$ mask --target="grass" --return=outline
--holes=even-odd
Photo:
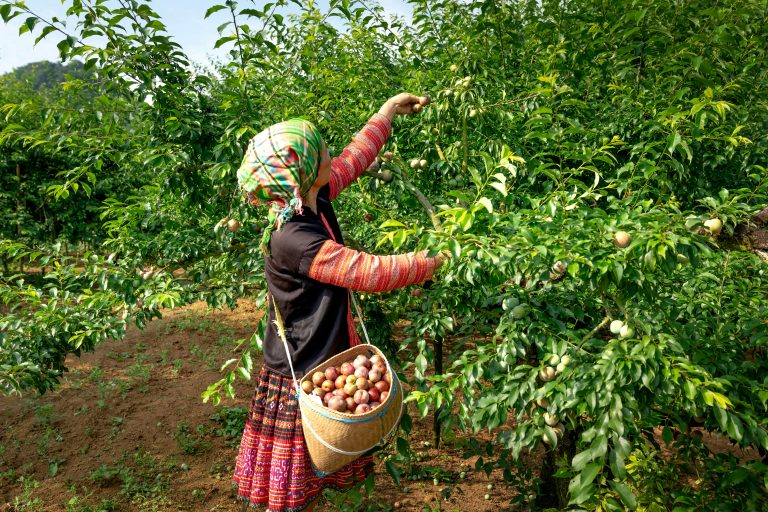
[[[121,462],[114,466],[103,464],[89,475],[89,479],[93,482],[105,487],[120,485],[120,495],[138,505],[141,510],[161,510],[156,507],[168,505],[166,494],[170,488],[171,474],[179,470],[174,463],[161,461],[147,451],[140,450],[130,455],[124,453]]]
[[[185,423],[180,423],[177,427],[174,437],[183,453],[193,455],[201,454],[207,452],[211,447],[211,443],[206,439],[211,429],[203,425],[199,425],[193,430]]]

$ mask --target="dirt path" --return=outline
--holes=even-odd
[[[60,389],[41,397],[31,393],[21,397],[0,397],[0,511],[65,511],[69,512],[146,511],[241,511],[229,486],[245,409],[250,401],[251,385],[241,381],[237,384],[237,400],[225,400],[218,408],[201,402],[200,393],[219,377],[219,365],[231,356],[236,340],[252,335],[259,313],[251,302],[241,301],[236,311],[209,311],[202,303],[178,309],[151,323],[143,332],[132,328],[124,340],[105,344],[94,353],[67,360],[70,369]],[[401,510],[489,511],[507,507],[515,492],[502,484],[501,474],[486,475],[472,471],[473,460],[462,460],[459,438],[438,451],[430,446],[431,418],[414,422],[412,444],[418,455],[409,475],[405,475],[401,488],[394,484],[379,460],[374,495],[357,504],[347,496],[347,507],[335,504],[331,495],[316,510],[320,511],[353,510],[389,511],[399,502]]]

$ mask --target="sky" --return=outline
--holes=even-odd
[[[150,5],[160,16],[174,40],[182,46],[187,56],[193,61],[204,64],[213,59],[225,57],[230,47],[226,45],[218,50],[213,49],[215,41],[220,37],[216,28],[228,19],[228,11],[222,10],[204,20],[204,14],[209,7],[216,4],[223,4],[225,0],[153,0]],[[6,25],[0,20],[0,75],[25,64],[42,60],[59,61],[56,45],[60,39],[55,32],[34,46],[35,37],[27,33],[19,37],[18,29],[25,17],[19,16]],[[26,0],[27,8],[46,19],[56,16],[63,18],[70,1],[54,0]],[[408,18],[412,10],[405,0],[381,0],[377,2],[384,7],[387,12]],[[240,0],[238,8],[246,8],[255,5],[260,8],[271,0]],[[8,3],[12,0],[0,0],[0,4]],[[368,0],[367,4],[374,4],[377,0]]]

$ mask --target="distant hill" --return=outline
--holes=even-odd
[[[70,62],[65,65],[57,62],[43,61],[39,61],[16,68],[13,71],[0,75],[0,82],[9,79],[19,83],[24,84],[30,89],[36,91],[48,90],[57,88],[59,84],[65,81],[65,75],[72,75],[80,78],[83,74],[83,63],[79,61],[74,61]]]

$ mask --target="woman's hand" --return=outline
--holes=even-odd
[[[420,97],[409,93],[401,93],[389,99],[381,108],[379,113],[387,117],[391,120],[397,115],[406,115],[416,113],[420,111],[422,107],[430,104],[430,98],[427,96]]]

